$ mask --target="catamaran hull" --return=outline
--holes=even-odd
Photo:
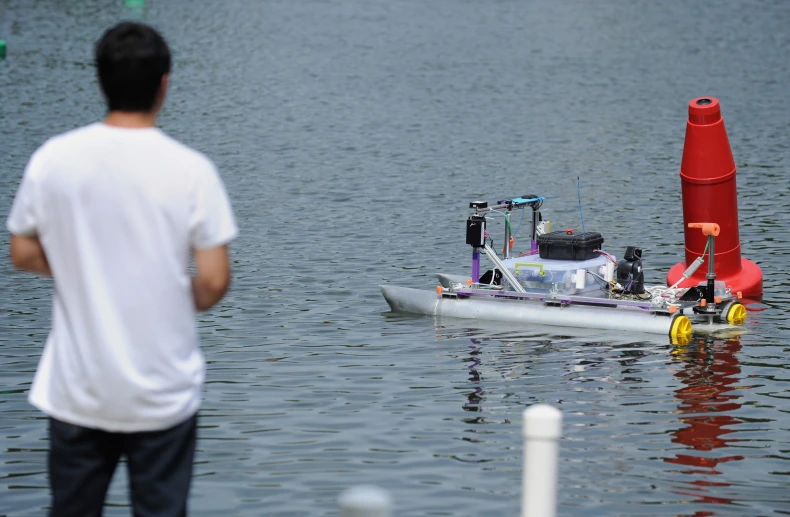
[[[594,329],[630,331],[675,336],[681,333],[690,333],[690,324],[688,318],[679,314],[657,314],[631,308],[603,307],[571,305],[555,306],[538,301],[505,299],[486,299],[444,296],[430,291],[387,285],[380,286],[383,295],[393,311],[448,317],[472,319],[481,319],[526,324],[533,324]]]

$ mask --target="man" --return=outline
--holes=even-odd
[[[53,277],[55,289],[51,329],[29,395],[30,402],[50,417],[49,468],[53,516],[99,516],[119,457],[127,458],[131,500],[135,516],[185,516],[196,438],[196,414],[200,405],[205,363],[198,346],[194,314],[211,307],[221,299],[231,282],[227,245],[238,233],[227,195],[214,166],[206,157],[172,139],[154,126],[167,90],[171,58],[167,43],[148,25],[125,22],[108,30],[95,46],[98,79],[109,109],[106,120],[53,137],[31,156],[6,224],[11,235],[11,259],[16,268]],[[192,258],[197,272],[191,278],[187,268]]]

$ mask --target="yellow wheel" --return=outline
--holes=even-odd
[[[727,322],[733,325],[738,325],[743,324],[746,318],[746,311],[745,307],[741,304],[737,302],[733,302],[727,309],[725,315]]]
[[[677,344],[686,344],[689,342],[692,332],[692,327],[691,322],[688,317],[681,315],[677,315],[672,321],[670,329],[670,336],[673,342]]]

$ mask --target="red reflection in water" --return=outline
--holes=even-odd
[[[682,444],[695,451],[710,451],[728,446],[735,439],[728,439],[727,435],[734,432],[731,427],[742,422],[730,415],[743,405],[737,401],[741,395],[734,394],[741,370],[737,355],[741,348],[740,338],[736,337],[723,341],[714,339],[694,341],[686,347],[677,349],[674,355],[684,366],[674,375],[684,386],[674,393],[679,402],[678,412],[685,415],[679,419],[686,426],[674,432],[672,442]],[[676,454],[674,458],[665,458],[665,462],[692,467],[680,472],[695,476],[721,475],[716,468],[719,464],[744,459],[739,455],[724,456],[715,458],[691,454]],[[729,483],[695,479],[683,487],[678,487],[677,494],[694,498],[698,502],[725,504],[732,503],[731,499],[709,495],[709,487],[730,487]],[[715,515],[711,512],[695,512],[692,517],[699,517]]]

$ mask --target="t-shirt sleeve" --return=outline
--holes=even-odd
[[[238,234],[238,230],[227,192],[221,179],[215,167],[211,164],[198,178],[190,223],[190,245],[195,249],[208,249],[226,244],[233,240]]]
[[[39,224],[38,215],[36,212],[36,191],[33,178],[37,154],[34,154],[26,168],[21,182],[14,199],[6,224],[7,229],[14,235],[33,235],[37,233]]]

